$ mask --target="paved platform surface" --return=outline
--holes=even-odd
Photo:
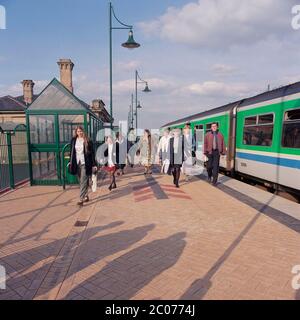
[[[292,268],[300,263],[300,205],[291,202],[237,181],[221,176],[221,184],[216,188],[208,184],[203,177],[193,178],[190,182],[181,181],[181,189],[174,188],[170,177],[157,174],[146,178],[138,167],[117,180],[118,188],[109,194],[106,181],[102,181],[98,192],[91,195],[91,202],[81,209],[76,206],[78,190],[75,186],[63,191],[58,187],[24,187],[0,198],[0,264],[6,268],[7,276],[6,290],[0,290],[0,299],[197,299],[300,299],[300,291],[292,289]]]

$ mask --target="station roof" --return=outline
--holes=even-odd
[[[20,97],[15,98],[9,95],[2,97],[0,97],[0,112],[23,112],[25,111],[27,107],[25,103],[20,98]]]
[[[85,111],[95,116],[96,117],[95,113],[91,110],[89,105],[77,97],[64,86],[61,82],[54,78],[44,90],[40,94],[35,100],[28,108],[27,111],[47,110],[68,111]]]

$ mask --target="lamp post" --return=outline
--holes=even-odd
[[[131,97],[131,103],[129,107],[128,120],[128,128],[131,129],[133,128],[134,118],[134,110],[133,112],[134,104],[134,94],[132,94]]]
[[[111,128],[113,128],[113,121],[114,123],[113,114],[113,77],[112,72],[113,74],[113,70],[112,51],[113,48],[112,43],[112,36],[113,30],[122,29],[130,30],[129,31],[129,36],[128,41],[124,43],[123,42],[122,47],[130,49],[132,49],[140,47],[139,43],[135,42],[133,35],[133,27],[134,26],[125,24],[119,20],[116,16],[114,9],[111,2],[109,4],[109,46],[110,68],[110,106],[111,124]],[[114,27],[113,24],[113,16],[117,22],[118,22],[120,26],[118,27]]]
[[[149,93],[152,91],[149,89],[148,82],[142,79],[139,74],[137,70],[135,72],[135,107],[136,125],[136,130],[138,130],[138,109],[141,109],[142,107],[140,104],[139,100],[138,102],[138,84],[145,84],[145,88],[142,92]]]

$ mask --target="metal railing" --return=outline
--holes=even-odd
[[[26,126],[20,125],[22,126],[18,126],[13,130],[7,131],[3,131],[0,126],[0,194],[14,188],[23,183],[27,182],[29,179],[29,171],[28,150],[26,130]]]

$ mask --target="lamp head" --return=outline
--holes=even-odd
[[[142,91],[146,93],[150,93],[151,91],[149,88],[148,83],[146,83],[146,86],[144,90]]]
[[[133,32],[131,29],[129,32],[129,37],[127,41],[128,42],[123,43],[122,45],[124,48],[133,49],[140,47],[140,44],[135,41],[133,36]]]

